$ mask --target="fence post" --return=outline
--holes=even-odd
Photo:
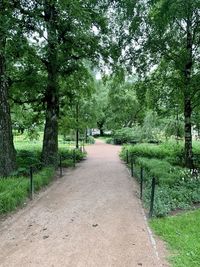
[[[133,170],[133,164],[134,166],[133,162],[134,163],[133,159],[133,155],[131,155],[131,174],[132,178],[134,175]]]
[[[60,170],[60,176],[61,178],[63,174],[62,171],[62,155],[60,155],[60,160],[59,164]]]
[[[140,174],[140,199],[142,199],[143,195],[143,167],[141,167]]]
[[[154,204],[155,190],[156,180],[154,176],[152,180],[152,184],[151,199],[150,206],[149,217],[152,217],[153,213]]]
[[[126,162],[128,165],[129,161],[129,152],[130,151],[126,150]]]
[[[76,162],[76,157],[75,148],[73,151],[73,165],[75,168]]]
[[[33,168],[31,165],[30,170],[30,198],[32,201],[34,192],[33,175]]]

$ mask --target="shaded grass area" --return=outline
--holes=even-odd
[[[0,214],[6,213],[16,209],[19,206],[23,205],[23,204],[26,200],[29,194],[30,182],[28,178],[26,177],[10,177],[6,178],[1,178],[0,181]],[[54,175],[55,171],[53,168],[45,168],[42,170],[34,175],[34,190],[37,191],[41,189],[44,186],[48,185],[49,183],[52,179]]]
[[[30,172],[30,166],[34,167],[33,168],[34,174],[33,176],[34,180],[34,191],[39,191],[43,187],[47,185],[51,182],[53,177],[55,173],[55,167],[45,167],[41,162],[41,151],[42,145],[41,141],[30,141],[18,140],[16,144],[17,154],[17,165],[18,169],[9,176],[11,177],[3,178],[0,177],[0,214],[6,213],[16,209],[19,206],[23,205],[26,201],[27,197],[29,196],[30,180],[29,176]],[[59,155],[61,155],[62,161],[62,167],[67,167],[74,166],[74,156],[76,162],[82,161],[81,160],[86,157],[86,153],[79,150],[74,150],[73,146],[69,146],[64,143],[59,143]],[[58,165],[59,163],[59,157],[58,159]]]
[[[156,234],[160,236],[164,240],[166,241],[170,250],[171,254],[169,259],[173,267],[196,267],[200,266],[200,210],[195,210],[197,211],[189,212],[184,214],[180,214],[176,216],[159,219],[153,219],[150,224]]]

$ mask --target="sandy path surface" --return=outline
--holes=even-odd
[[[94,145],[87,147],[88,155],[88,159],[80,164],[75,170],[68,170],[63,177],[56,182],[26,207],[0,223],[0,266],[15,267],[44,266],[53,267],[112,267],[127,267],[142,266],[149,267],[166,266],[163,260],[159,259],[156,255],[155,249],[152,245],[143,213],[140,202],[136,196],[137,186],[130,177],[126,168],[120,161],[118,155],[120,148],[116,146],[107,145],[99,141]]]

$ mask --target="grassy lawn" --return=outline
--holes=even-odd
[[[42,148],[42,144],[43,136],[41,132],[38,140],[32,141],[28,140],[25,135],[14,136],[14,140],[15,148],[21,150],[41,150]],[[60,149],[69,148],[74,148],[75,146],[75,142],[71,141],[63,141],[63,139],[60,135],[58,139],[59,143],[59,147]]]
[[[30,173],[30,166],[33,166],[34,174],[33,172],[34,187],[34,191],[39,191],[42,187],[46,186],[51,182],[53,178],[55,173],[55,169],[50,167],[46,168],[41,163],[42,138],[41,134],[37,141],[30,141],[25,138],[25,136],[15,136],[14,141],[17,152],[17,170],[11,174],[11,176],[5,179],[0,176],[0,215],[14,210],[18,207],[23,205],[26,201],[29,195],[30,187],[30,181],[29,177]],[[59,138],[59,153],[62,157],[62,166],[67,167],[74,166],[74,161],[73,159],[75,155],[76,162],[81,161],[87,155],[79,150],[73,151],[75,143],[73,142],[64,142],[60,136]]]
[[[175,216],[158,219],[154,219],[150,222],[151,226],[156,234],[160,236],[162,239],[166,241],[169,247],[171,254],[170,259],[169,259],[173,267],[200,267],[200,210],[194,211]]]

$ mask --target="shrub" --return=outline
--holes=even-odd
[[[157,178],[157,182],[160,184],[166,184],[171,185],[175,183],[181,179],[182,177],[182,173],[183,169],[180,167],[175,167],[173,166],[168,162],[164,160],[153,159],[149,159],[140,157],[135,160],[136,164],[143,167],[148,171],[149,177],[151,177],[153,176]]]
[[[133,146],[123,146],[122,150],[120,154],[123,159],[125,159],[126,155],[126,151],[128,150],[130,155],[134,157],[142,157],[151,158],[164,159],[170,163],[174,165],[178,165],[183,166],[184,160],[184,154],[182,145],[178,145],[173,143],[164,143],[159,145],[144,143],[142,144],[137,144]]]
[[[25,168],[25,169],[32,165],[35,165],[40,163],[41,153],[39,150],[17,150],[17,166],[20,168]]]
[[[135,143],[139,142],[140,138],[140,134],[139,133],[136,129],[130,128],[126,127],[128,128],[123,128],[115,131],[113,132],[113,136],[112,136],[114,144],[120,145],[126,143]]]
[[[106,138],[106,143],[109,144],[114,144],[114,142],[113,138]]]
[[[65,160],[73,160],[74,154],[77,162],[78,160],[78,162],[84,159],[86,155],[86,152],[83,152],[78,149],[62,149],[64,148],[60,149],[60,154],[62,157],[63,162]]]
[[[88,136],[87,140],[89,144],[95,144],[95,138],[92,136]]]

